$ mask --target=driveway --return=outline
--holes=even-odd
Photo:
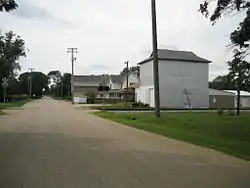
[[[250,188],[250,163],[212,150],[195,146],[121,125],[91,115],[86,111],[76,109],[70,103],[48,99],[44,99],[27,104],[22,110],[9,111],[9,115],[0,117],[0,188],[190,188]]]

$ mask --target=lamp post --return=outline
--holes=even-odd
[[[156,5],[155,0],[151,0],[152,21],[152,34],[153,52],[153,66],[154,84],[154,91],[155,109],[155,113],[156,117],[160,118],[160,102],[159,85],[159,78],[158,61],[158,52],[157,35],[157,29],[156,12]]]

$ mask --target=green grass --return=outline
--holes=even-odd
[[[0,116],[2,115],[6,115],[5,114],[4,112],[0,110]]]
[[[95,115],[120,123],[133,127],[154,133],[179,140],[185,141],[197,145],[210,148],[221,151],[225,153],[230,154],[243,159],[250,160],[250,113],[242,113],[240,117],[227,115],[219,116],[215,113],[162,113],[162,118],[160,119],[155,118],[153,113],[145,113],[123,114],[119,114],[104,112],[96,112]]]
[[[16,107],[20,107],[24,105],[25,104],[31,100],[24,100],[20,101],[7,103],[0,103],[0,109],[4,109]]]

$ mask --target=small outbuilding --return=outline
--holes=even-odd
[[[231,92],[223,91],[221,90],[209,89],[209,107],[213,109],[217,109],[221,108],[226,109],[232,109],[236,106],[234,106],[235,102],[235,94]]]
[[[243,108],[250,108],[250,92],[244,91],[240,91],[240,107]],[[233,93],[234,95],[234,105],[236,108],[237,104],[237,91],[235,90],[224,90],[227,92]]]

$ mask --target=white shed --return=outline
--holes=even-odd
[[[240,91],[240,104],[241,108],[250,108],[250,92],[244,91]],[[237,91],[235,90],[225,90],[225,91],[233,93],[235,96],[235,107],[237,107]]]
[[[168,108],[209,108],[209,90],[208,86],[209,64],[211,62],[198,56],[191,52],[184,51],[180,51],[164,50],[160,49],[162,50],[158,50],[159,64],[159,76],[160,98],[160,106]],[[136,90],[137,101],[139,101],[150,104],[151,107],[154,107],[154,90],[153,67],[153,58],[152,53],[149,58],[139,63],[140,67],[140,71],[141,87]]]

